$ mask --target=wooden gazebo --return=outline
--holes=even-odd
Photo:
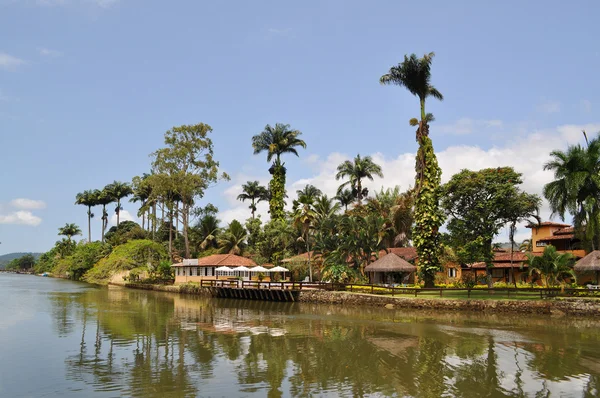
[[[592,271],[595,272],[596,278],[596,283],[600,283],[599,281],[600,271],[600,250],[595,250],[588,254],[576,263],[574,267],[574,272],[588,272]]]
[[[386,283],[386,280],[390,273],[406,273],[410,275],[416,271],[416,267],[394,253],[388,253],[372,263],[365,267],[365,272],[369,273],[371,283]]]

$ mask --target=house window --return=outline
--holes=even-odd
[[[500,278],[504,277],[504,269],[492,269],[492,277],[496,278]]]
[[[177,276],[180,276],[180,270],[181,269],[177,268]]]
[[[454,268],[448,268],[448,277],[453,278],[455,278],[457,275],[457,270]]]
[[[543,241],[537,241],[536,243],[536,247],[543,247],[547,246],[547,242]]]

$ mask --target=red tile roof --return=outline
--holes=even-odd
[[[553,234],[553,235],[572,234],[575,232],[574,227],[568,227],[557,230]]]
[[[225,266],[232,267],[245,266],[249,267],[252,266],[256,266],[256,263],[252,260],[248,258],[232,254],[215,254],[207,257],[199,258],[197,265],[185,265],[182,263],[174,264],[173,267],[191,266],[210,267],[217,266],[215,267]]]
[[[545,221],[538,224],[532,223],[526,226],[526,228],[532,228],[542,226],[550,226],[565,227],[569,227],[572,225],[568,224],[560,223],[549,221]]]
[[[555,235],[547,237],[540,239],[537,240],[539,241],[545,241],[564,240],[570,240],[575,238],[575,235],[573,234],[566,234],[562,235]]]

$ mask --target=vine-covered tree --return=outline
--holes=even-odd
[[[435,273],[440,269],[440,240],[439,229],[444,221],[443,215],[439,207],[439,189],[441,181],[441,173],[429,134],[429,122],[434,120],[433,115],[426,112],[425,106],[427,98],[432,97],[439,100],[443,100],[443,96],[431,83],[431,65],[434,53],[432,52],[419,58],[414,54],[404,57],[404,61],[396,66],[390,68],[389,72],[380,78],[380,83],[385,85],[392,84],[404,87],[412,94],[419,98],[421,114],[420,119],[414,118],[410,120],[410,126],[417,126],[416,135],[416,140],[419,146],[416,157],[415,212],[415,226],[413,232],[413,241],[419,257],[419,268],[427,288],[433,286]]]
[[[303,133],[297,130],[291,130],[290,125],[278,123],[273,127],[267,124],[264,131],[252,137],[252,145],[254,150],[254,154],[259,154],[263,152],[267,152],[267,161],[271,162],[275,156],[275,159],[269,171],[272,176],[269,186],[270,201],[269,199],[270,215],[272,220],[283,220],[285,217],[284,206],[286,175],[286,169],[281,161],[281,155],[287,153],[291,153],[299,156],[297,150],[298,147],[306,148],[306,143],[298,137]]]

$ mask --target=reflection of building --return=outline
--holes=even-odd
[[[246,267],[253,267],[257,265],[253,260],[232,254],[217,254],[197,259],[185,259],[182,263],[172,264],[175,272],[175,283],[198,282],[205,280],[218,279],[216,269],[220,267],[225,267],[234,268],[243,266]],[[220,277],[223,279],[227,277]]]

